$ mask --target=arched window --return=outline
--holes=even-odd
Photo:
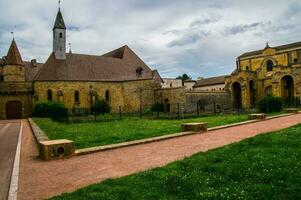
[[[273,71],[273,65],[274,65],[272,61],[270,60],[269,59],[266,63],[267,72],[268,71]]]
[[[108,102],[110,102],[110,94],[109,90],[106,90],[105,95],[105,100]]]
[[[79,91],[75,91],[74,96],[74,102],[78,104],[80,103],[80,96]]]
[[[272,86],[267,86],[269,87],[266,87],[265,91],[265,95],[268,96],[272,96]]]
[[[63,33],[59,33],[59,38],[63,38]]]
[[[47,92],[47,99],[48,101],[52,101],[53,100],[52,97],[52,90],[48,89]]]

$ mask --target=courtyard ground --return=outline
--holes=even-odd
[[[165,135],[173,133],[180,132],[181,126],[182,123],[193,122],[203,122],[208,123],[208,127],[212,127],[244,121],[248,119],[248,115],[219,115],[217,116],[211,116],[199,118],[193,118],[181,120],[158,120],[134,118],[127,118],[119,120],[104,122],[75,123],[71,124],[55,122],[47,118],[35,118],[34,120],[50,139],[69,139],[74,141],[77,149],[124,142],[129,141]]]
[[[174,161],[183,159],[196,153],[203,152],[220,147],[252,137],[257,135],[290,127],[301,123],[301,114],[297,114],[268,120],[207,132],[203,134],[197,134],[150,143],[116,149],[80,156],[75,156],[69,159],[46,162],[42,161],[37,158],[38,153],[36,143],[28,123],[24,123],[21,159],[21,163],[18,195],[19,199],[41,199],[46,198],[60,194],[64,192],[71,192],[77,189],[112,178],[124,176],[162,166]]]

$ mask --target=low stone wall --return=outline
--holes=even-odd
[[[32,130],[38,144],[39,152],[39,157],[43,160],[52,160],[56,159],[69,158],[75,154],[75,146],[73,141],[62,139],[64,140],[49,140],[48,136],[44,133],[34,121],[30,118],[28,120],[30,124]]]
[[[42,141],[48,141],[49,139],[48,137],[30,117],[28,120],[31,126],[31,128],[38,143],[40,143]]]

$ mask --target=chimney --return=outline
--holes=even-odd
[[[31,62],[31,66],[33,67],[37,67],[37,60],[36,59],[32,59]]]

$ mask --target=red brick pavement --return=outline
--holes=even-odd
[[[70,192],[82,187],[95,183],[100,182],[108,178],[120,177],[159,166],[163,166],[173,161],[178,160],[196,153],[205,151],[216,148],[251,137],[268,132],[283,129],[301,123],[301,114],[294,115],[248,124],[212,131],[202,134],[197,134],[150,143],[127,147],[101,152],[80,156],[76,156],[69,159],[44,162],[37,159],[37,147],[28,123],[24,123],[21,159],[18,199],[40,199],[58,195],[64,192]]]

